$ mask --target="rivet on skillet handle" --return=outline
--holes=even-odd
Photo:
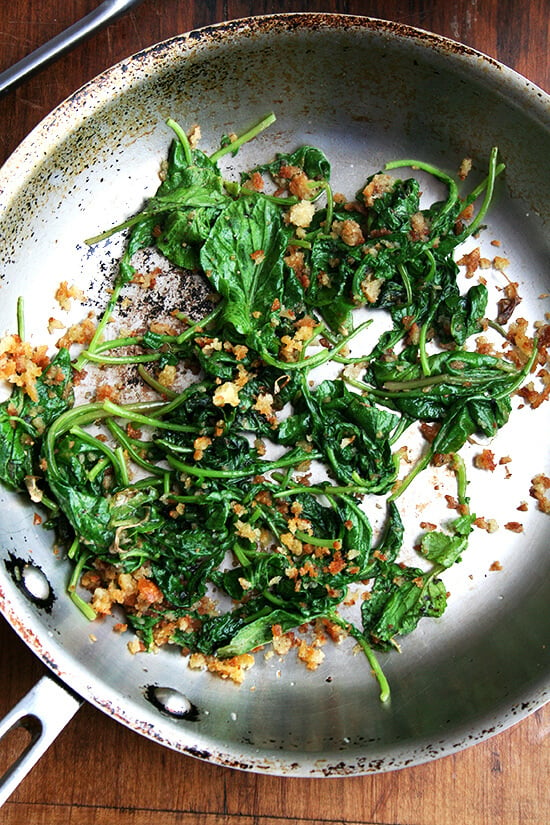
[[[3,739],[10,731],[18,727],[24,727],[30,734],[30,741],[22,753],[0,778],[0,808],[10,796],[81,706],[83,701],[53,676],[45,675],[37,683],[23,698],[0,722],[0,748]]]
[[[0,95],[9,91],[19,84],[28,76],[40,68],[58,58],[64,53],[75,47],[82,41],[98,31],[119,16],[140,4],[144,0],[104,0],[98,7],[68,28],[0,74]]]

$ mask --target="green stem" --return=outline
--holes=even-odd
[[[130,483],[129,473],[123,448],[121,446],[117,446],[115,450],[115,454],[117,457],[118,462],[116,467],[120,469],[118,474],[120,483],[123,487],[128,487]]]
[[[266,473],[279,468],[296,465],[308,460],[321,458],[321,453],[312,453],[305,455],[301,452],[298,456],[295,451],[291,451],[282,457],[274,461],[257,462],[254,466],[245,470],[215,470],[211,468],[204,468],[182,462],[169,454],[165,457],[168,463],[176,470],[201,478],[238,479]],[[159,441],[155,442],[163,447],[171,449],[173,445]]]
[[[24,308],[24,300],[22,296],[19,296],[17,300],[17,333],[22,342],[25,338],[25,331]]]
[[[193,433],[204,432],[201,428],[189,425],[182,425],[171,422],[165,422],[156,418],[135,412],[127,406],[120,406],[109,400],[103,402],[102,407],[106,415],[121,418],[143,426],[147,426],[179,432]]]
[[[372,320],[367,320],[361,324],[339,342],[334,348],[326,350],[315,355],[295,362],[285,362],[275,358],[267,352],[262,352],[261,356],[265,363],[285,371],[303,369],[309,370],[319,366],[330,360],[355,337],[372,323]]]
[[[227,145],[220,148],[209,157],[213,163],[217,163],[221,158],[227,154],[233,153],[238,150],[241,146],[255,137],[261,132],[275,122],[276,118],[275,113],[270,113],[253,127],[244,133],[235,140]]]
[[[90,482],[93,482],[111,463],[109,459],[105,455],[102,459],[98,460],[92,469],[87,473],[87,477]]]
[[[425,376],[430,376],[431,371],[426,349],[426,341],[429,322],[425,322],[420,329],[419,340],[418,344],[419,348],[420,363],[422,371]]]
[[[89,557],[87,553],[83,553],[78,560],[72,572],[71,577],[67,586],[67,591],[71,600],[78,608],[88,620],[92,621],[96,619],[97,615],[93,608],[78,595],[76,591],[79,581],[86,563]]]
[[[143,381],[160,395],[164,395],[167,398],[172,400],[177,398],[178,394],[162,384],[141,365],[138,365],[138,373]]]
[[[518,373],[516,378],[511,385],[494,396],[495,400],[498,400],[506,396],[511,396],[517,390],[536,364],[538,356],[538,348],[536,336],[533,341],[533,346],[531,354],[528,360],[522,369]]]
[[[399,482],[394,492],[388,497],[387,501],[395,501],[410,485],[420,472],[422,472],[429,464],[433,455],[433,451],[431,448],[417,463],[415,466],[407,476]]]
[[[293,237],[289,243],[289,246],[303,248],[309,250],[312,248],[312,243],[304,239]]]
[[[75,558],[77,554],[80,547],[80,543],[79,538],[75,537],[72,542],[67,553],[68,558],[71,559]]]
[[[458,453],[453,453],[451,460],[451,466],[455,473],[457,484],[457,496],[460,505],[469,509],[469,499],[466,494],[468,482],[466,468],[463,458]]]
[[[262,591],[262,596],[272,603],[278,607],[286,608],[287,602],[279,597],[277,597],[272,593],[268,590]]]
[[[224,307],[224,303],[220,303],[218,306],[203,318],[198,321],[193,322],[192,324],[175,338],[174,343],[179,346],[191,338],[198,332],[204,330],[222,311]],[[181,320],[188,320],[183,314],[175,313],[175,317]]]
[[[492,397],[498,398],[511,393],[510,386],[516,388],[523,380],[525,376],[525,368],[518,372],[514,366],[501,362],[495,365],[495,369],[503,373],[494,377],[482,375],[476,377],[466,375],[462,377],[448,373],[432,374],[417,378],[401,381],[386,381],[380,389],[375,387],[360,380],[346,377],[346,381],[352,386],[376,397],[383,399],[389,398],[420,397],[424,395],[426,389],[441,384],[447,384],[460,387],[467,387],[481,385],[489,386],[495,382],[506,382],[506,388]],[[510,378],[517,376],[511,386],[508,382]]]
[[[113,365],[136,364],[154,362],[160,360],[161,353],[153,353],[136,355],[118,356],[109,356],[98,354],[88,349],[82,352],[81,355],[86,361],[106,365]]]
[[[458,188],[455,180],[438,168],[430,164],[420,161],[407,159],[409,160],[401,160],[390,162],[385,165],[386,170],[391,170],[404,167],[408,167],[422,170],[444,182],[448,188],[448,198],[440,214],[445,214],[451,210],[458,198]]]
[[[89,246],[93,246],[110,237],[134,226],[147,218],[159,213],[166,211],[166,205],[155,209],[148,208],[143,210],[120,223],[96,235],[85,239],[84,243]]]
[[[181,145],[184,152],[186,162],[188,166],[192,166],[193,162],[192,152],[187,135],[181,126],[171,118],[166,119],[166,125],[174,131]]]
[[[324,221],[324,225],[325,233],[328,234],[330,233],[333,219],[333,215],[334,205],[333,195],[331,187],[328,181],[324,181],[322,188],[326,195],[326,212]]]
[[[127,486],[128,482],[128,475],[125,461],[121,458],[120,454],[113,450],[106,444],[81,428],[80,426],[74,426],[69,429],[70,433],[76,436],[82,441],[94,449],[102,452],[112,465],[118,480],[122,486]]]
[[[462,241],[476,232],[485,217],[493,196],[496,177],[505,168],[503,164],[497,165],[497,160],[498,150],[495,146],[491,151],[488,174],[487,177],[480,186],[471,193],[468,203],[473,202],[485,188],[485,194],[479,210],[475,218],[457,240]]]
[[[240,546],[236,541],[232,547],[232,551],[240,565],[244,568],[250,566],[251,562],[246,553],[246,550]]]
[[[54,449],[56,440],[74,427],[79,427],[107,417],[112,414],[105,409],[106,402],[94,402],[89,404],[70,409],[60,415],[48,429],[44,443],[44,449],[49,472],[57,474],[57,466]],[[145,410],[149,411],[157,406],[164,406],[162,402],[146,403],[140,403],[129,405],[124,410]]]
[[[337,540],[333,538],[324,539],[313,536],[303,532],[297,529],[294,534],[301,542],[315,546],[321,547],[334,548]]]
[[[229,181],[224,181],[224,185],[228,193],[236,197],[251,197],[265,200],[275,205],[285,207],[289,207],[299,202],[299,198],[291,195],[279,196],[271,195],[248,188],[245,184],[241,186],[235,182]],[[290,245],[298,245],[293,239]]]
[[[137,346],[141,346],[143,340],[143,336],[128,336],[99,342],[95,347],[94,350],[95,355],[104,352],[124,347]]]
[[[202,392],[206,392],[207,387],[205,382],[195,382],[186,388],[168,403],[159,403],[156,407],[150,414],[151,418],[156,418],[159,416],[166,416],[185,403],[191,394],[192,395],[197,391]]]
[[[413,420],[406,415],[402,414],[395,429],[390,438],[389,441],[391,445],[395,444],[396,442],[407,428],[412,424]]]
[[[346,632],[354,638],[363,651],[367,659],[379,686],[380,692],[380,701],[385,703],[389,701],[391,693],[389,684],[385,675],[371,647],[361,632],[356,626],[340,617],[336,612],[332,611],[326,616],[336,624],[343,628]]]
[[[412,287],[409,275],[407,269],[403,263],[398,263],[397,268],[401,275],[405,289],[406,295],[406,305],[408,306],[413,303]]]
[[[97,326],[93,336],[87,348],[86,353],[82,352],[76,360],[74,364],[74,369],[80,372],[88,359],[87,354],[93,352],[101,339],[106,326],[116,305],[123,287],[123,282],[120,280],[115,283],[104,313]]]
[[[368,490],[363,486],[355,485],[349,485],[338,487],[328,483],[325,485],[317,485],[309,486],[297,484],[290,484],[286,489],[271,493],[272,497],[276,499],[291,496],[303,494],[331,497],[340,497],[354,495],[364,495]]]

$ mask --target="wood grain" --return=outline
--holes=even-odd
[[[90,706],[85,705],[0,812],[2,825],[226,825],[322,825],[547,825],[550,820],[550,736],[550,706],[537,712],[522,723],[461,753],[421,766],[387,774],[322,781],[277,778],[239,773],[202,763],[167,750],[122,727]],[[57,103],[108,66],[147,46],[187,30],[249,15],[299,11],[329,11],[378,17],[422,28],[458,40],[505,63],[545,89],[550,90],[549,38],[550,20],[548,0],[518,3],[513,0],[433,0],[385,1],[335,0],[316,2],[221,0],[149,0],[0,100],[0,162],[4,161],[22,139]],[[20,0],[0,3],[0,69],[8,66],[94,8],[97,0]],[[0,715],[8,711],[42,674],[42,666],[4,621],[0,619]],[[0,771],[21,745],[20,739],[11,739],[0,748]]]

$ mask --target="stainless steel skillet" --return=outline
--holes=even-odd
[[[474,159],[473,176],[482,174],[491,146],[498,145],[507,167],[491,212],[486,238],[502,241],[499,252],[510,260],[509,275],[521,285],[521,314],[534,320],[547,313],[549,243],[550,115],[547,95],[515,73],[485,56],[434,35],[378,20],[323,14],[290,14],[227,23],[170,40],[131,57],[76,92],[29,135],[0,172],[0,235],[2,246],[0,334],[14,330],[17,297],[25,298],[27,332],[38,342],[45,340],[47,319],[58,311],[53,295],[61,279],[80,285],[90,297],[88,307],[100,308],[120,251],[116,241],[90,252],[82,240],[135,211],[156,186],[158,169],[170,139],[164,120],[169,116],[188,126],[199,122],[206,146],[215,144],[223,133],[245,128],[273,109],[277,124],[238,154],[234,164],[243,168],[304,142],[320,145],[331,159],[336,187],[351,195],[359,182],[392,158],[417,157],[453,171],[465,155]],[[502,527],[493,536],[479,530],[461,566],[449,572],[450,607],[442,620],[424,623],[399,653],[382,662],[393,688],[391,705],[381,706],[371,676],[346,643],[330,651],[320,669],[311,674],[290,661],[260,659],[241,688],[188,669],[184,659],[168,651],[155,656],[130,656],[109,622],[90,626],[64,595],[68,566],[63,557],[52,553],[52,535],[34,522],[34,507],[0,490],[0,609],[12,626],[69,689],[138,732],[166,746],[223,765],[256,772],[323,777],[392,770],[436,758],[482,740],[540,707],[547,700],[549,571],[548,519],[528,496],[532,476],[549,472],[547,408],[519,411],[492,449],[511,458],[512,475],[473,473],[470,498]],[[48,676],[36,690],[48,695],[47,706],[23,704],[8,722],[31,716],[36,731],[51,730],[50,708],[67,700],[65,722],[80,703]],[[434,497],[436,481],[431,475],[409,501],[407,516],[413,531]],[[523,500],[529,501],[521,535],[504,529]]]

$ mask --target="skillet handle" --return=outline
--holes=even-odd
[[[83,700],[51,675],[44,675],[37,683],[0,722],[0,748],[3,739],[9,732],[18,727],[24,727],[30,734],[30,742],[16,760],[0,778],[0,808],[25,777],[81,706]]]
[[[105,26],[116,18],[124,14],[144,0],[104,0],[99,6],[68,28],[0,74],[0,94],[10,91],[22,82],[26,77],[45,65],[56,59]]]

